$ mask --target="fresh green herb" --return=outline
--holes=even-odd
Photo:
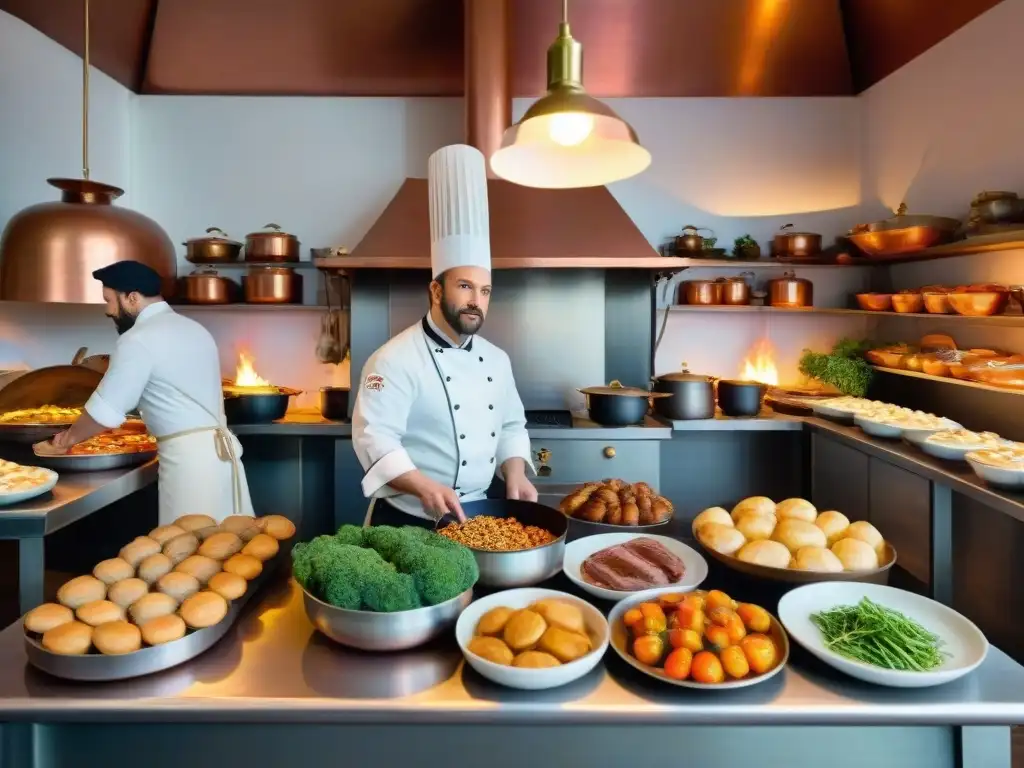
[[[940,638],[903,614],[874,602],[865,597],[855,606],[839,606],[824,612],[812,614],[811,620],[822,633],[826,647],[845,657],[886,669],[904,671],[930,671],[942,665],[945,654],[940,650]]]
[[[855,340],[844,338],[835,344],[830,353],[818,353],[805,349],[799,361],[799,370],[804,375],[818,380],[833,387],[843,394],[858,397],[865,396],[873,376],[873,370],[863,357],[863,353],[875,346],[872,342]]]

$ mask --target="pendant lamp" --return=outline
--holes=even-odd
[[[112,202],[125,192],[120,188],[91,180],[88,159],[88,139],[90,51],[89,0],[84,0],[83,104],[82,117],[83,179],[51,178],[47,182],[61,191],[61,200],[33,205],[13,215],[0,237],[0,299],[12,301],[68,303],[103,303],[102,286],[91,276],[94,270],[121,260],[139,260],[155,269],[163,279],[165,296],[173,295],[176,273],[176,256],[173,244],[164,230],[153,220],[129,209],[113,207]]]
[[[563,0],[559,35],[547,52],[548,93],[530,107],[520,120],[505,131],[501,146],[491,157],[491,169],[497,176],[520,185],[539,188],[576,188],[598,186],[631,177],[645,170],[651,162],[651,154],[640,144],[635,130],[607,105],[585,93],[582,82],[582,45],[571,36],[568,20],[568,0]]]

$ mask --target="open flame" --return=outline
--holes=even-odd
[[[247,354],[243,352],[239,354],[239,361],[236,369],[235,386],[242,387],[266,387],[271,386],[269,382],[258,375],[254,368],[252,358]]]
[[[768,339],[764,338],[756,343],[742,363],[740,374],[742,380],[754,381],[771,386],[777,386],[779,382],[779,375],[775,360],[774,349]]]

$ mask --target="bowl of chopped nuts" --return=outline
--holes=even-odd
[[[560,511],[535,502],[501,499],[485,499],[462,504],[466,523],[451,522],[439,528],[437,532],[466,546],[474,553],[480,572],[479,585],[504,588],[532,586],[553,577],[562,569],[569,520]]]

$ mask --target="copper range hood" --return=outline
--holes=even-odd
[[[488,180],[492,266],[496,269],[527,268],[624,268],[657,269],[669,266],[650,244],[605,186],[576,189],[541,189],[525,187],[494,178]],[[480,149],[488,159],[501,144],[502,134],[511,121],[511,104],[509,68],[509,0],[464,0],[466,65],[466,142]],[[430,250],[427,179],[409,177],[367,233],[349,255],[317,259],[317,265],[324,268],[379,268],[430,269]]]

